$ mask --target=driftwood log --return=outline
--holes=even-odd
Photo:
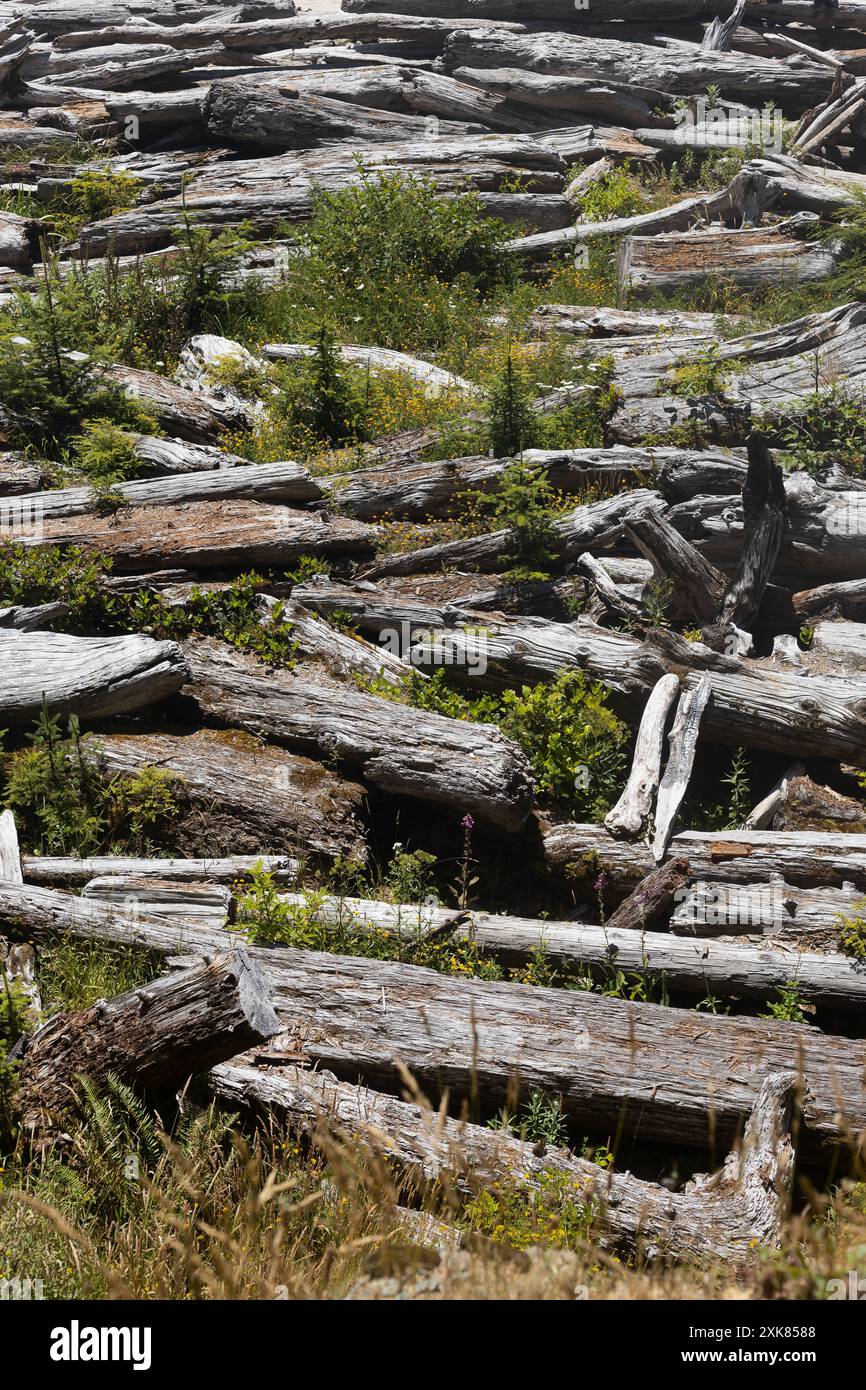
[[[37,717],[44,701],[51,712],[62,714],[79,713],[91,720],[121,714],[150,705],[179,690],[188,674],[178,645],[136,634],[122,637],[75,637],[52,633],[0,630],[0,720],[6,725],[28,723]]]

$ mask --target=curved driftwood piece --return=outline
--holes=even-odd
[[[88,721],[141,709],[179,690],[188,674],[182,653],[176,643],[154,640],[139,634],[115,637],[76,637],[53,633],[0,630],[0,720],[4,725],[29,723],[37,717],[44,701],[51,712],[61,714],[76,713]]]
[[[21,539],[27,545],[75,545],[111,557],[115,572],[142,573],[176,566],[194,570],[225,569],[248,569],[252,566],[288,564],[303,555],[370,555],[377,530],[355,520],[245,500],[219,501],[123,507],[116,513],[107,515],[88,513],[45,521],[40,535]],[[227,478],[237,470],[224,470]]]
[[[611,834],[634,838],[641,834],[648,823],[661,778],[661,766],[664,734],[668,714],[679,689],[679,678],[674,672],[661,677],[654,687],[641,717],[630,774],[622,794],[617,803],[606,816],[604,823]]]
[[[367,854],[362,819],[365,797],[363,789],[318,763],[267,744],[243,732],[200,730],[182,737],[156,733],[99,736],[93,743],[93,755],[109,775],[134,774],[146,767],[157,767],[177,777],[180,816],[172,821],[169,833],[174,847],[182,854],[199,855],[216,849],[236,855],[263,851],[296,855],[305,853],[330,859],[342,857],[363,863]]]
[[[298,751],[333,760],[352,769],[375,788],[472,813],[507,830],[518,830],[525,822],[532,806],[532,779],[526,755],[494,726],[467,722],[402,706],[345,685],[319,683],[288,671],[267,671],[261,664],[211,640],[187,643],[186,654],[192,676],[185,690],[206,718],[261,734]]]
[[[475,1124],[455,1120],[429,1108],[335,1079],[331,1074],[285,1066],[256,1067],[241,1059],[214,1068],[206,1078],[210,1091],[227,1104],[277,1113],[296,1129],[322,1141],[326,1135],[368,1146],[399,1167],[402,1175],[416,1185],[435,1186],[445,1193],[469,1198],[480,1190],[524,1189],[531,1194],[552,1172],[568,1179],[575,1193],[597,1211],[595,1225],[615,1241],[637,1248],[647,1258],[697,1259],[708,1256],[736,1263],[748,1260],[754,1248],[778,1244],[781,1216],[786,1212],[793,1166],[788,1112],[795,1087],[793,1078],[776,1073],[765,1080],[747,1124],[740,1158],[729,1159],[722,1178],[693,1180],[680,1194],[616,1170],[606,1171],[562,1148],[534,1145]]]
[[[62,1119],[74,1101],[78,1078],[84,1076],[98,1088],[110,1074],[140,1090],[166,1090],[184,1083],[188,1077],[271,1037],[278,1027],[266,977],[241,949],[163,978],[77,1013],[59,1013],[26,1039],[22,1050],[19,1084],[15,1102],[24,1132],[31,1138],[46,1136]]]
[[[793,832],[738,830],[727,832],[682,831],[671,837],[669,855],[687,858],[694,877],[729,884],[769,883],[775,878],[806,887],[842,887],[850,882],[861,894],[866,888],[866,834],[839,832]],[[613,895],[629,893],[653,867],[652,853],[643,845],[623,842],[610,835],[603,826],[569,823],[544,828],[543,842],[546,865],[558,877],[570,872],[594,878],[601,869],[607,875]]]
[[[323,490],[310,477],[307,469],[293,462],[266,464],[252,464],[185,473],[156,479],[118,483],[111,489],[130,507],[162,507],[193,503],[237,500],[298,505],[321,499]],[[35,504],[44,520],[85,515],[98,508],[99,496],[89,486],[52,490],[4,500],[3,506]]]
[[[704,673],[695,686],[680,695],[669,739],[669,756],[659,788],[656,808],[652,852],[657,864],[664,858],[677,812],[687,789],[692,770],[702,716],[712,693],[710,678]]]

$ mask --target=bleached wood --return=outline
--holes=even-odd
[[[660,678],[650,695],[641,718],[629,777],[622,794],[616,804],[605,817],[605,825],[611,834],[632,838],[640,835],[648,823],[661,777],[662,748],[667,716],[679,689],[679,677],[673,672]]]
[[[159,641],[140,635],[113,637],[77,637],[45,632],[24,632],[0,629],[0,721],[5,726],[27,724],[37,717],[44,701],[51,712],[63,715],[73,712],[88,720],[139,710],[179,690],[188,674],[180,648],[173,642]]]
[[[80,885],[102,876],[130,876],[138,879],[149,877],[182,883],[200,880],[229,885],[249,877],[258,864],[278,882],[293,882],[297,873],[298,861],[283,855],[251,854],[226,857],[206,857],[197,859],[165,858],[134,858],[110,855],[85,858],[23,855],[22,870],[28,884],[53,886],[64,885]]]
[[[15,883],[23,883],[21,860],[16,826],[13,814],[9,809],[0,812],[0,878]]]

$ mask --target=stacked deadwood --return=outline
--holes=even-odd
[[[22,1048],[21,1118],[34,1139],[62,1131],[76,1074],[100,1084],[110,1070],[148,1093],[178,1086],[193,1072],[231,1106],[264,1107],[330,1144],[336,1136],[384,1150],[412,1180],[467,1194],[506,1181],[531,1189],[551,1170],[576,1183],[607,1236],[665,1256],[737,1259],[778,1238],[793,1167],[791,1112],[796,1109],[805,1160],[866,1130],[862,969],[840,947],[840,918],[857,918],[866,888],[866,826],[850,770],[866,767],[866,514],[858,478],[781,473],[774,451],[793,403],[813,392],[861,391],[866,370],[866,313],[857,302],[762,331],[706,314],[633,307],[642,300],[721,280],[749,291],[783,279],[816,283],[844,269],[844,244],[821,234],[866,191],[863,45],[850,44],[865,19],[858,4],[797,5],[796,26],[772,4],[626,0],[590,17],[567,0],[399,0],[383,14],[363,0],[323,15],[296,14],[292,1],[244,5],[241,15],[186,0],[43,1],[0,8],[0,144],[23,150],[85,134],[103,140],[108,167],[141,180],[134,207],[86,224],[64,262],[168,253],[186,215],[211,228],[250,226],[257,245],[236,275],[278,283],[292,225],[310,219],[315,188],[342,189],[381,169],[430,178],[442,198],[471,187],[487,211],[515,225],[507,253],[527,275],[616,242],[622,310],[547,303],[532,316],[534,335],[560,334],[577,358],[610,359],[617,397],[604,448],[527,451],[524,461],[574,502],[551,529],[549,581],[511,581],[515,534],[506,528],[442,543],[435,523],[460,515],[467,494],[496,495],[513,461],[484,455],[429,462],[429,433],[381,443],[370,467],[319,477],[292,461],[252,466],[224,444],[259,419],[263,402],[219,383],[211,370],[223,356],[259,371],[310,352],[302,343],[267,344],[259,359],[209,334],[188,343],[176,379],[119,364],[91,369],[144,404],[164,433],[131,437],[140,476],[118,487],[113,514],[88,487],[45,488],[41,467],[12,453],[0,454],[0,517],[39,517],[20,537],[30,547],[73,545],[113,561],[106,592],[157,592],[178,613],[254,566],[281,573],[304,555],[335,571],[298,586],[261,582],[261,620],[291,624],[297,660],[280,671],[211,637],[178,643],[137,635],[69,635],[65,605],[0,605],[0,726],[19,736],[41,710],[83,719],[93,760],[109,778],[158,766],[175,780],[180,807],[171,858],[18,856],[9,816],[0,825],[0,966],[31,988],[40,943],[58,932],[145,947],[173,969],[142,990],[48,1022]],[[527,756],[498,729],[388,699],[410,664],[419,683],[442,668],[471,692],[516,690],[576,668],[605,684],[634,735],[631,772],[603,824],[561,822],[536,812]],[[526,900],[510,913],[290,893],[308,861],[362,864],[421,810],[433,842],[474,820],[497,854],[526,866]],[[488,1114],[538,1091],[558,1097],[571,1125],[706,1150],[744,1138],[720,1171],[677,1192],[458,1119],[465,1103]],[[600,223],[580,216],[581,194],[617,162],[655,163],[731,146],[761,147],[722,188],[698,189],[663,207]],[[713,834],[687,830],[686,797],[719,744],[760,757],[761,798],[744,826]],[[234,927],[258,864],[284,889],[279,900],[347,954],[237,948]],[[556,977],[604,986],[620,975],[665,1006],[581,991],[445,977],[411,963],[433,939],[528,976],[541,959]],[[484,413],[473,383],[373,343],[341,344],[343,360],[464,395],[468,412]],[[0,213],[0,295],[32,284],[43,252],[34,218]],[[62,195],[85,166],[32,164],[25,172],[35,201]],[[752,1015],[792,983],[821,1028]],[[429,543],[396,555],[381,546],[383,518],[430,524]],[[669,620],[701,637],[653,628],[652,590],[670,586]],[[788,154],[761,113],[768,100],[790,121]],[[398,1098],[408,1068],[435,1108]],[[539,917],[541,876],[561,893],[558,912]],[[401,960],[367,959],[376,942],[399,938]],[[698,1014],[694,1002],[726,999],[744,1013]],[[683,390],[711,361],[711,385]],[[801,625],[815,627],[808,652],[795,642]],[[547,411],[569,401],[567,390],[537,403]]]

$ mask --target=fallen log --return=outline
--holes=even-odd
[[[660,783],[656,807],[652,851],[655,862],[660,863],[665,856],[675,820],[690,780],[702,717],[712,692],[710,678],[704,673],[694,686],[680,694],[669,739],[668,760]]]
[[[170,434],[196,444],[210,444],[226,430],[240,430],[248,428],[253,422],[247,413],[214,392],[207,394],[191,391],[153,372],[118,364],[99,369],[99,376],[120,389],[155,415],[160,425]]]
[[[44,478],[43,469],[41,465],[22,456],[11,452],[0,453],[0,499],[19,494],[36,492],[42,487]]]
[[[27,724],[37,717],[44,703],[51,712],[63,715],[75,713],[88,720],[103,718],[144,708],[179,690],[188,674],[180,648],[172,642],[158,641],[139,635],[116,637],[76,637],[44,632],[28,633],[4,629],[0,631],[0,720],[5,726]]]
[[[776,1245],[791,1179],[792,1159],[787,1111],[793,1083],[777,1074],[765,1080],[746,1127],[740,1160],[728,1160],[723,1179],[693,1179],[680,1194],[615,1170],[606,1171],[562,1148],[534,1145],[476,1124],[451,1119],[432,1109],[337,1079],[330,1074],[284,1066],[255,1067],[241,1060],[213,1068],[206,1081],[211,1092],[233,1108],[239,1106],[276,1114],[330,1151],[326,1136],[368,1146],[398,1167],[405,1180],[466,1199],[485,1189],[505,1193],[516,1187],[532,1194],[553,1175],[561,1176],[595,1214],[595,1224],[613,1241],[637,1248],[645,1258],[698,1259],[708,1256],[734,1262],[745,1261],[752,1250]]]
[[[831,247],[798,239],[793,218],[774,227],[729,229],[711,226],[700,230],[645,237],[629,235],[621,245],[618,260],[618,277],[620,293],[634,299],[646,295],[665,294],[701,286],[709,279],[722,281],[748,291],[768,286],[782,279],[803,282],[829,277],[838,270],[839,257]],[[806,218],[815,214],[797,214]]]
[[[853,886],[859,892],[866,890],[866,835],[841,832],[789,832],[736,830],[720,832],[679,831],[670,841],[669,855],[687,858],[695,878],[729,884],[752,884],[777,878],[793,885],[813,888]],[[629,893],[653,867],[652,855],[645,846],[614,839],[603,827],[572,823],[552,826],[543,830],[544,861],[557,879],[569,874],[589,883],[603,870],[614,895]]]
[[[426,394],[437,396],[443,392],[461,392],[472,396],[480,394],[479,388],[467,380],[430,363],[404,353],[385,348],[339,345],[335,349],[338,356],[348,363],[374,373],[402,372],[424,384]],[[268,343],[261,348],[262,357],[270,361],[293,361],[315,356],[315,348],[301,344]]]
[[[827,68],[796,55],[782,60],[756,57],[742,53],[702,52],[697,45],[685,44],[665,48],[613,39],[554,33],[521,33],[495,28],[482,31],[477,28],[455,28],[446,39],[442,60],[445,70],[492,68],[515,68],[555,75],[613,80],[625,84],[633,83],[669,94],[701,95],[711,86],[717,87],[724,97],[759,108],[770,99],[790,115],[797,115],[826,98],[833,79]]]
[[[263,852],[297,857],[302,854],[329,859],[343,858],[363,864],[367,855],[362,819],[364,800],[363,788],[306,758],[294,755],[238,731],[200,730],[184,737],[161,734],[100,735],[94,742],[93,756],[109,776],[134,774],[147,767],[157,767],[179,778],[179,814],[169,826],[172,846],[179,854],[229,853],[233,856]]]
[[[147,876],[139,877],[108,874],[88,881],[83,890],[83,898],[119,907],[134,917],[141,913],[149,917],[164,917],[175,925],[223,929],[234,920],[234,896],[229,887],[204,881],[189,881],[184,883]]]
[[[17,831],[13,814],[10,810],[0,811],[0,879],[14,883],[23,883],[22,870]]]
[[[739,1016],[718,1016],[608,998],[593,993],[450,978],[420,967],[274,947],[249,949],[250,959],[266,973],[281,1027],[292,1032],[294,1056],[300,1048],[311,1062],[384,1090],[400,1090],[407,1067],[435,1102],[446,1088],[456,1104],[479,1094],[491,1112],[539,1089],[561,1097],[564,1115],[596,1130],[619,1133],[639,1123],[641,1136],[702,1146],[732,1134],[746,1120],[766,1076],[787,1067],[797,1070],[806,1094],[803,1139],[810,1144],[856,1136],[866,1124],[863,1042],[823,1035],[807,1026]],[[112,942],[138,942],[164,954],[211,951],[228,935],[204,928],[174,928],[161,918],[126,917],[106,905],[47,890],[0,883],[0,922],[33,940],[62,929]]]
[[[515,67],[491,68],[456,67],[452,75],[461,85],[474,86],[488,97],[496,95],[517,110],[530,110],[541,115],[548,125],[559,125],[566,116],[600,118],[634,128],[652,128],[659,122],[657,111],[666,109],[670,100],[662,92],[590,76],[554,75],[523,70]]]
[[[866,578],[825,584],[815,588],[798,591],[792,595],[792,610],[802,620],[820,618],[844,618],[856,623],[866,620]]]
[[[775,876],[768,881],[728,883],[699,879],[677,894],[669,925],[671,932],[700,938],[746,936],[754,941],[763,938],[776,945],[793,950],[807,949],[838,950],[842,916],[855,917],[863,912],[863,894],[850,886],[811,888],[788,884]],[[798,956],[791,959],[792,974],[796,971]]]
[[[659,512],[647,509],[642,515],[625,522],[625,533],[644,557],[652,563],[656,582],[669,584],[670,593],[669,604],[673,616],[686,620],[706,621],[717,612],[725,590],[725,579]]]
[[[185,504],[231,500],[299,505],[320,499],[323,495],[320,486],[310,478],[307,469],[296,463],[280,463],[240,465],[139,481],[121,482],[113,485],[112,490],[129,507],[170,507]],[[11,508],[16,502],[36,504],[44,521],[59,518],[86,516],[99,506],[99,494],[87,485],[29,494],[21,498],[9,497],[2,505]]]
[[[681,891],[689,880],[691,871],[687,859],[673,859],[650,871],[629,895],[604,922],[607,930],[626,928],[633,930],[643,931],[660,918],[669,918],[682,895]]]
[[[374,580],[390,576],[413,575],[453,567],[484,572],[499,568],[502,562],[511,558],[515,545],[515,534],[509,527],[460,540],[440,543],[418,550],[380,558],[364,569],[364,577]],[[635,518],[645,509],[659,509],[662,505],[659,495],[647,489],[639,488],[627,493],[580,506],[552,525],[549,551],[551,560],[560,565],[577,558],[583,551],[607,543],[620,529],[626,517]]]
[[[287,856],[258,854],[193,859],[167,858],[133,858],[111,855],[85,858],[23,855],[22,870],[28,884],[45,885],[82,885],[102,876],[125,875],[139,879],[149,877],[181,883],[203,880],[221,884],[228,884],[247,879],[257,867],[270,874],[276,882],[294,882],[299,863]]]
[[[392,142],[396,139],[417,140],[426,134],[437,139],[452,138],[459,139],[485,133],[483,124],[433,118],[434,126],[425,116],[387,111],[316,94],[301,87],[263,85],[258,79],[234,79],[213,84],[203,102],[202,116],[211,136],[242,151],[255,152],[298,150],[341,141]]]
[[[474,910],[463,912],[425,906],[397,905],[355,898],[330,898],[310,904],[305,894],[289,894],[282,899],[298,908],[311,907],[320,922],[333,931],[337,940],[343,932],[403,938],[408,949],[434,935],[474,945],[483,956],[492,957],[508,967],[520,967],[541,956],[548,966],[572,979],[587,972],[603,984],[617,970],[677,994],[769,1000],[787,984],[795,980],[799,994],[809,1003],[854,1013],[866,1011],[866,975],[852,958],[839,954],[790,953],[784,950],[704,939],[697,921],[687,934],[680,916],[680,935],[646,930],[635,916],[634,925],[618,926],[611,920],[599,926],[566,921],[528,919]],[[681,860],[659,870],[662,888],[654,894],[647,890],[650,912],[687,897]],[[616,915],[625,916],[625,902]]]
[[[457,720],[403,706],[344,685],[318,683],[287,671],[272,672],[213,641],[194,641],[185,645],[191,678],[185,689],[205,718],[268,737],[291,748],[353,769],[370,785],[392,794],[408,796],[476,815],[507,830],[516,831],[525,823],[532,805],[532,780],[526,756],[494,726]]]
[[[190,1075],[204,1070],[273,1035],[278,1026],[265,976],[241,949],[165,977],[110,1000],[101,1000],[87,1010],[56,1015],[26,1039],[23,1047],[15,1104],[24,1133],[30,1140],[49,1137],[72,1107],[80,1076],[99,1089],[111,1074],[135,1089],[164,1092],[183,1084]]]
[[[72,515],[45,521],[40,534],[20,538],[21,545],[74,545],[112,558],[114,572],[141,573],[173,566],[192,570],[239,569],[292,563],[302,555],[369,555],[373,548],[377,529],[351,519],[289,509],[280,506],[242,500],[122,507],[117,513]],[[226,478],[237,470],[225,470]]]
[[[719,635],[731,626],[750,631],[758,613],[767,585],[776,565],[786,521],[786,496],[782,469],[773,462],[766,444],[760,435],[755,434],[748,440],[748,468],[743,490],[743,548],[736,574],[727,589],[715,618],[715,625]]]

